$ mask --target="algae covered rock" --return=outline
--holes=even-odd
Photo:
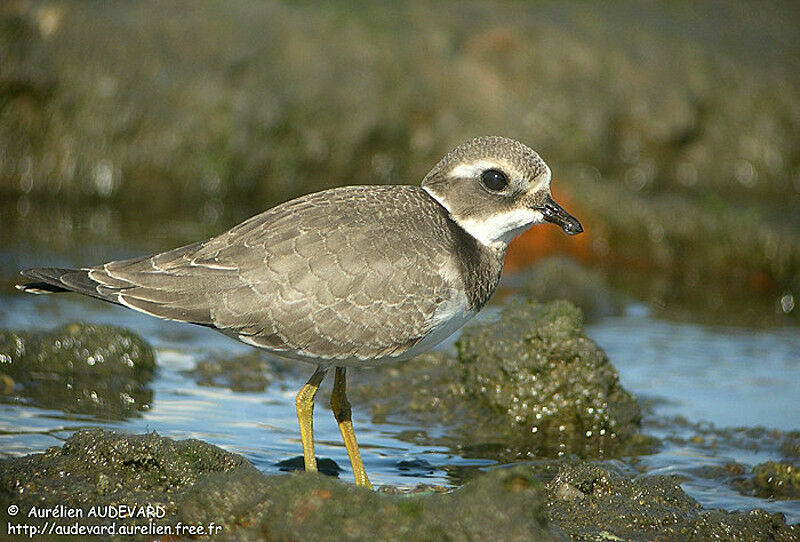
[[[181,506],[180,518],[184,523],[207,524],[212,521],[222,522],[222,540],[343,540],[552,540],[545,512],[545,495],[543,485],[534,478],[529,468],[517,467],[512,469],[499,469],[485,474],[450,494],[387,495],[358,488],[318,474],[300,473],[289,476],[251,477],[242,472],[207,477],[188,492]]]
[[[751,478],[736,481],[735,484],[740,492],[762,498],[777,499],[800,499],[800,467],[787,462],[766,461],[753,467]]]
[[[531,301],[515,300],[506,307],[497,322],[467,328],[457,343],[458,357],[462,368],[461,381],[466,395],[488,407],[507,428],[517,442],[529,441],[534,448],[559,452],[577,451],[589,446],[602,448],[633,436],[640,420],[640,409],[634,397],[620,386],[617,372],[602,349],[584,334],[581,311],[569,302],[557,301],[545,305]]]
[[[243,469],[251,475],[257,474],[257,470],[245,458],[201,441],[193,439],[177,441],[151,433],[143,435],[129,435],[98,429],[88,429],[75,432],[61,448],[53,447],[43,453],[0,460],[0,500],[17,504],[22,508],[27,505],[53,506],[59,504],[78,507],[88,504],[98,505],[125,502],[157,505],[173,508],[177,492],[193,484],[201,477],[209,473]]]
[[[448,494],[393,495],[369,491],[317,473],[264,476],[244,458],[195,439],[177,441],[154,434],[128,435],[96,429],[76,432],[61,448],[51,448],[45,453],[0,461],[0,510],[5,511],[13,503],[27,522],[41,527],[46,520],[63,526],[75,522],[67,518],[28,519],[28,514],[33,505],[40,509],[70,508],[83,511],[82,525],[106,526],[116,523],[116,538],[128,540],[118,529],[135,524],[151,528],[151,535],[136,538],[151,540],[154,527],[201,526],[216,540],[336,540],[349,539],[372,540],[550,540],[544,487],[528,468],[497,469]],[[119,510],[120,506],[138,507],[149,506],[156,514],[123,518],[87,517],[89,508]],[[160,531],[166,539],[190,538],[190,532]]]
[[[658,540],[662,541],[711,540],[798,540],[800,532],[796,526],[787,525],[782,514],[771,514],[758,509],[747,512],[727,512],[719,510],[705,510],[681,489],[678,478],[665,476],[634,477],[608,467],[585,462],[561,464],[556,475],[547,480],[548,514],[554,528],[560,528],[571,540]],[[547,464],[546,469],[552,471],[555,465]]]
[[[44,408],[55,408],[70,413],[87,413],[110,419],[119,419],[134,415],[139,411],[148,408],[153,396],[148,386],[155,369],[154,349],[142,339],[126,329],[112,326],[72,323],[48,332],[25,333],[0,330],[0,371],[9,382],[0,398],[5,402],[26,402]]]
[[[43,454],[0,460],[0,513],[18,507],[17,519],[41,529],[46,523],[64,528],[77,522],[67,515],[31,518],[29,510],[80,510],[84,514],[77,523],[86,527],[115,528],[115,532],[106,532],[102,539],[144,539],[185,539],[211,536],[214,540],[522,540],[797,540],[800,533],[779,515],[757,510],[731,513],[704,509],[681,489],[675,477],[640,475],[619,463],[601,464],[570,460],[548,460],[507,468],[492,468],[452,492],[421,492],[371,491],[316,473],[265,476],[243,457],[194,439],[177,441],[154,434],[130,435],[95,429],[76,432],[61,448],[53,447]],[[179,526],[205,529],[201,534],[175,530]],[[134,513],[124,517],[108,515],[114,512]],[[131,525],[146,529],[131,534]]]
[[[781,449],[783,453],[787,458],[800,459],[800,432],[794,431],[784,436],[783,441],[781,445]]]

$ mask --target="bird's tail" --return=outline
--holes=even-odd
[[[20,273],[26,278],[16,286],[20,291],[37,294],[46,294],[70,291],[127,307],[156,317],[205,325],[212,325],[210,298],[225,288],[219,288],[220,274],[227,271],[219,271],[210,278],[202,276],[196,277],[186,270],[192,267],[191,255],[199,244],[194,244],[161,254],[111,262],[99,266],[80,268],[59,268],[51,267],[27,269]]]
[[[107,300],[109,299],[101,295],[97,289],[97,282],[89,278],[89,269],[59,268],[33,268],[22,271],[21,274],[33,282],[26,282],[15,285],[18,289],[27,293],[40,294],[45,294],[71,291]]]

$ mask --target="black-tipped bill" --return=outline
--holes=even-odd
[[[582,226],[578,220],[559,205],[549,196],[544,204],[537,209],[543,214],[546,221],[556,224],[562,228],[565,233],[572,235],[583,232]]]

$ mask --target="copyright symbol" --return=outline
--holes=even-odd
[[[15,516],[17,515],[19,511],[19,507],[17,505],[11,504],[13,505],[9,505],[7,509],[7,513],[11,516]]]

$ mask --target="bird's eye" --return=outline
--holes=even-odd
[[[494,169],[490,169],[483,172],[481,176],[481,183],[487,188],[492,191],[501,191],[508,186],[508,180],[504,173]]]

